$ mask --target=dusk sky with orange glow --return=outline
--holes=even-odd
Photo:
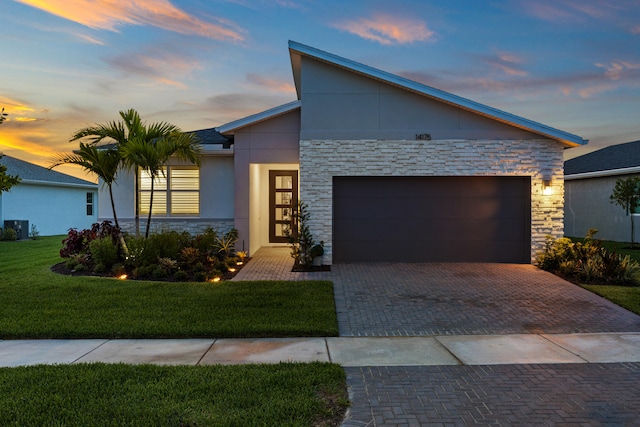
[[[167,121],[186,131],[214,127],[296,99],[286,41],[292,40],[387,71],[589,139],[589,146],[568,150],[567,158],[611,144],[640,140],[640,0],[623,0],[273,0],[0,0],[0,106],[10,115],[0,127],[0,153],[48,167],[54,154],[77,149],[77,143],[67,142],[74,131],[86,126],[118,119],[118,111],[135,107],[146,122]],[[92,181],[96,178],[70,166],[55,169]]]

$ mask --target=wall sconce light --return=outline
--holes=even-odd
[[[544,179],[543,182],[543,195],[548,196],[554,195],[553,194],[553,187],[551,187],[551,179]]]

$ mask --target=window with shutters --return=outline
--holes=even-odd
[[[199,198],[200,192],[199,169],[194,167],[174,166],[165,166],[156,178],[153,184],[153,205],[152,216],[192,216],[199,215]],[[139,186],[138,191],[139,209],[140,215],[148,215],[150,206],[152,179],[146,171],[142,170],[139,173]]]

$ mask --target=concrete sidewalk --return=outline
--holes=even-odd
[[[379,366],[431,366],[464,365],[603,363],[640,362],[640,333],[540,334],[409,337],[343,337],[309,338],[233,339],[141,339],[103,340],[99,339],[77,340],[0,340],[0,367],[10,367],[43,364],[63,364],[99,362],[110,363],[181,365],[235,364],[321,361],[337,363],[346,367]]]

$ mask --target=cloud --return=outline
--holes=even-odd
[[[167,0],[52,0],[46,2],[39,0],[15,0],[25,4],[91,28],[114,31],[120,26],[127,25],[149,25],[186,35],[194,35],[219,40],[226,40],[237,42],[244,40],[245,31],[230,21],[219,18],[210,18],[210,22],[202,20],[183,11],[173,5]]]
[[[521,0],[519,4],[531,15],[543,20],[553,22],[578,22],[590,19],[605,19],[609,20],[620,12],[628,8],[628,5],[618,0],[591,0],[587,2],[579,0],[538,0],[534,1],[526,0]]]
[[[257,74],[251,73],[246,76],[247,81],[252,84],[260,87],[260,88],[272,91],[287,93],[295,93],[296,91],[294,85],[288,81],[284,81],[275,79],[270,79],[263,76]]]
[[[92,44],[100,45],[103,46],[107,44],[101,40],[98,39],[85,34],[79,33],[73,33],[76,37],[85,42]]]
[[[637,25],[631,28],[631,33],[634,34],[640,34],[640,25]]]
[[[221,124],[242,118],[286,103],[292,100],[290,96],[264,95],[258,95],[247,93],[229,93],[225,94],[217,95],[208,98],[202,108],[209,112],[209,116],[214,118],[213,121]]]
[[[201,68],[197,60],[181,55],[173,53],[176,49],[163,49],[160,47],[146,49],[144,53],[126,53],[113,57],[104,60],[112,67],[127,74],[131,74],[149,78],[163,85],[168,85],[183,89],[188,86],[176,79],[176,76],[183,76],[189,74],[192,70]]]
[[[594,64],[593,68],[577,74],[566,74],[543,77],[535,77],[525,74],[516,79],[491,76],[477,74],[468,70],[441,70],[435,73],[426,73],[418,71],[405,71],[398,74],[406,78],[447,91],[458,94],[464,93],[486,95],[487,92],[494,94],[525,97],[555,96],[559,93],[568,97],[575,94],[581,98],[590,98],[596,95],[625,88],[640,87],[640,64],[632,63],[625,61],[613,61],[606,64],[600,63]],[[489,61],[485,57],[483,61]]]
[[[434,36],[434,32],[428,29],[424,22],[414,19],[395,17],[387,15],[377,15],[370,19],[365,18],[333,24],[333,27],[356,35],[365,39],[377,42],[383,45],[402,44],[431,40]]]
[[[492,67],[501,71],[508,76],[515,76],[519,77],[526,76],[528,73],[520,68],[520,64],[524,63],[524,60],[515,54],[507,52],[498,52],[496,56],[488,56],[480,57],[481,61]]]
[[[598,67],[606,69],[605,76],[611,80],[620,80],[627,77],[630,78],[640,78],[640,63],[632,63],[625,61],[614,61],[608,64],[600,63],[594,64]]]

